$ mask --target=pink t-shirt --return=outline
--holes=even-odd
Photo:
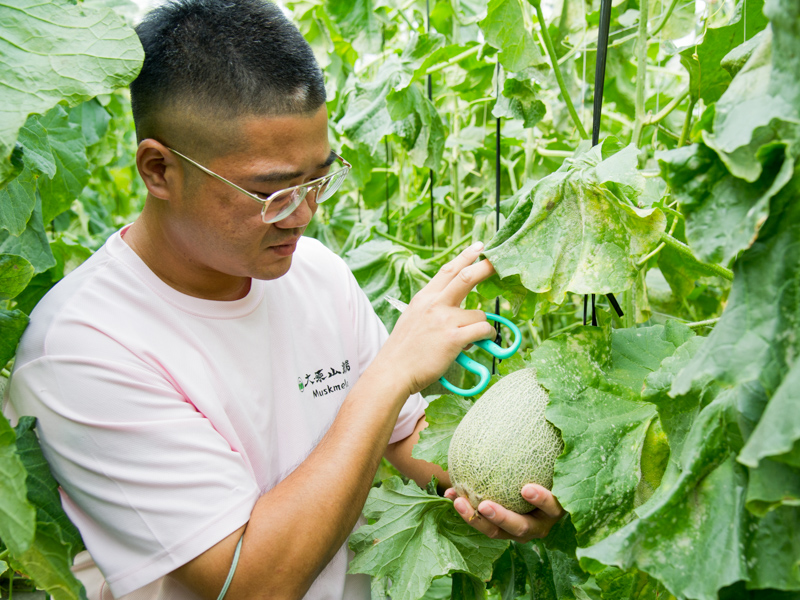
[[[287,274],[273,281],[253,281],[249,295],[237,301],[210,301],[182,295],[155,276],[117,233],[92,257],[52,289],[37,306],[20,345],[7,393],[10,415],[36,415],[42,449],[61,488],[63,507],[78,529],[116,598],[147,586],[146,598],[188,600],[196,597],[165,574],[188,562],[247,522],[256,500],[286,477],[305,459],[328,429],[346,395],[378,351],[388,334],[344,262],[314,239],[302,238]],[[369,598],[369,578],[345,574],[349,552],[345,544],[311,587],[306,599]],[[402,409],[391,442],[410,436],[424,409],[424,400],[415,394]]]

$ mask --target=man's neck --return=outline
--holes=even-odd
[[[157,277],[169,286],[181,293],[198,298],[220,301],[229,301],[241,299],[249,293],[251,285],[251,278],[237,277],[212,272],[205,268],[200,267],[183,258],[148,212],[146,206],[141,215],[124,233],[123,239]]]

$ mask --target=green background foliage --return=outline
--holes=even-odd
[[[794,0],[614,0],[599,146],[589,147],[600,0],[431,0],[302,0],[285,4],[325,71],[331,142],[355,167],[338,197],[322,206],[307,232],[343,256],[389,329],[399,316],[382,300],[386,294],[408,301],[448,259],[470,242],[483,241],[498,274],[468,297],[466,305],[512,316],[525,334],[522,354],[499,365],[499,375],[531,367],[551,394],[547,417],[560,431],[566,446],[556,465],[554,492],[569,513],[545,539],[522,544],[487,539],[462,522],[449,501],[400,479],[389,464],[382,465],[364,511],[370,522],[351,537],[352,571],[373,575],[373,598],[704,599],[800,598],[800,258],[799,249],[800,9]],[[125,2],[98,0],[38,4],[17,0],[0,8],[0,82],[0,363],[3,385],[12,368],[16,346],[39,299],[140,211],[146,192],[133,163],[135,140],[125,85],[137,74],[142,56]],[[0,417],[0,575],[25,574],[15,589],[43,588],[59,600],[85,597],[68,566],[83,543],[63,512],[30,418],[13,426]],[[475,399],[431,395],[425,429],[413,455],[445,467],[450,436]],[[597,294],[599,327],[583,325],[583,294]],[[603,294],[614,292],[625,314],[617,317]],[[457,385],[464,374],[455,367],[446,376]]]

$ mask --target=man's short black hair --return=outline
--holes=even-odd
[[[283,14],[277,6],[264,0],[171,0],[150,12],[136,29],[146,54],[141,72],[130,86],[133,114],[139,140],[151,137],[159,140],[160,129],[159,118],[165,110],[198,112],[208,118],[230,119],[245,116],[277,116],[315,113],[325,102],[324,79],[310,47],[297,29]]]

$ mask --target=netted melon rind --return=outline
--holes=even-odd
[[[552,488],[555,458],[563,451],[563,443],[557,430],[545,418],[548,396],[547,391],[538,383],[534,369],[522,369],[505,376],[484,394],[466,414],[453,435],[449,449],[448,464],[451,481],[459,495],[467,497],[474,508],[483,500],[491,500],[517,513],[529,513],[533,508],[521,495],[521,488],[529,482]]]

